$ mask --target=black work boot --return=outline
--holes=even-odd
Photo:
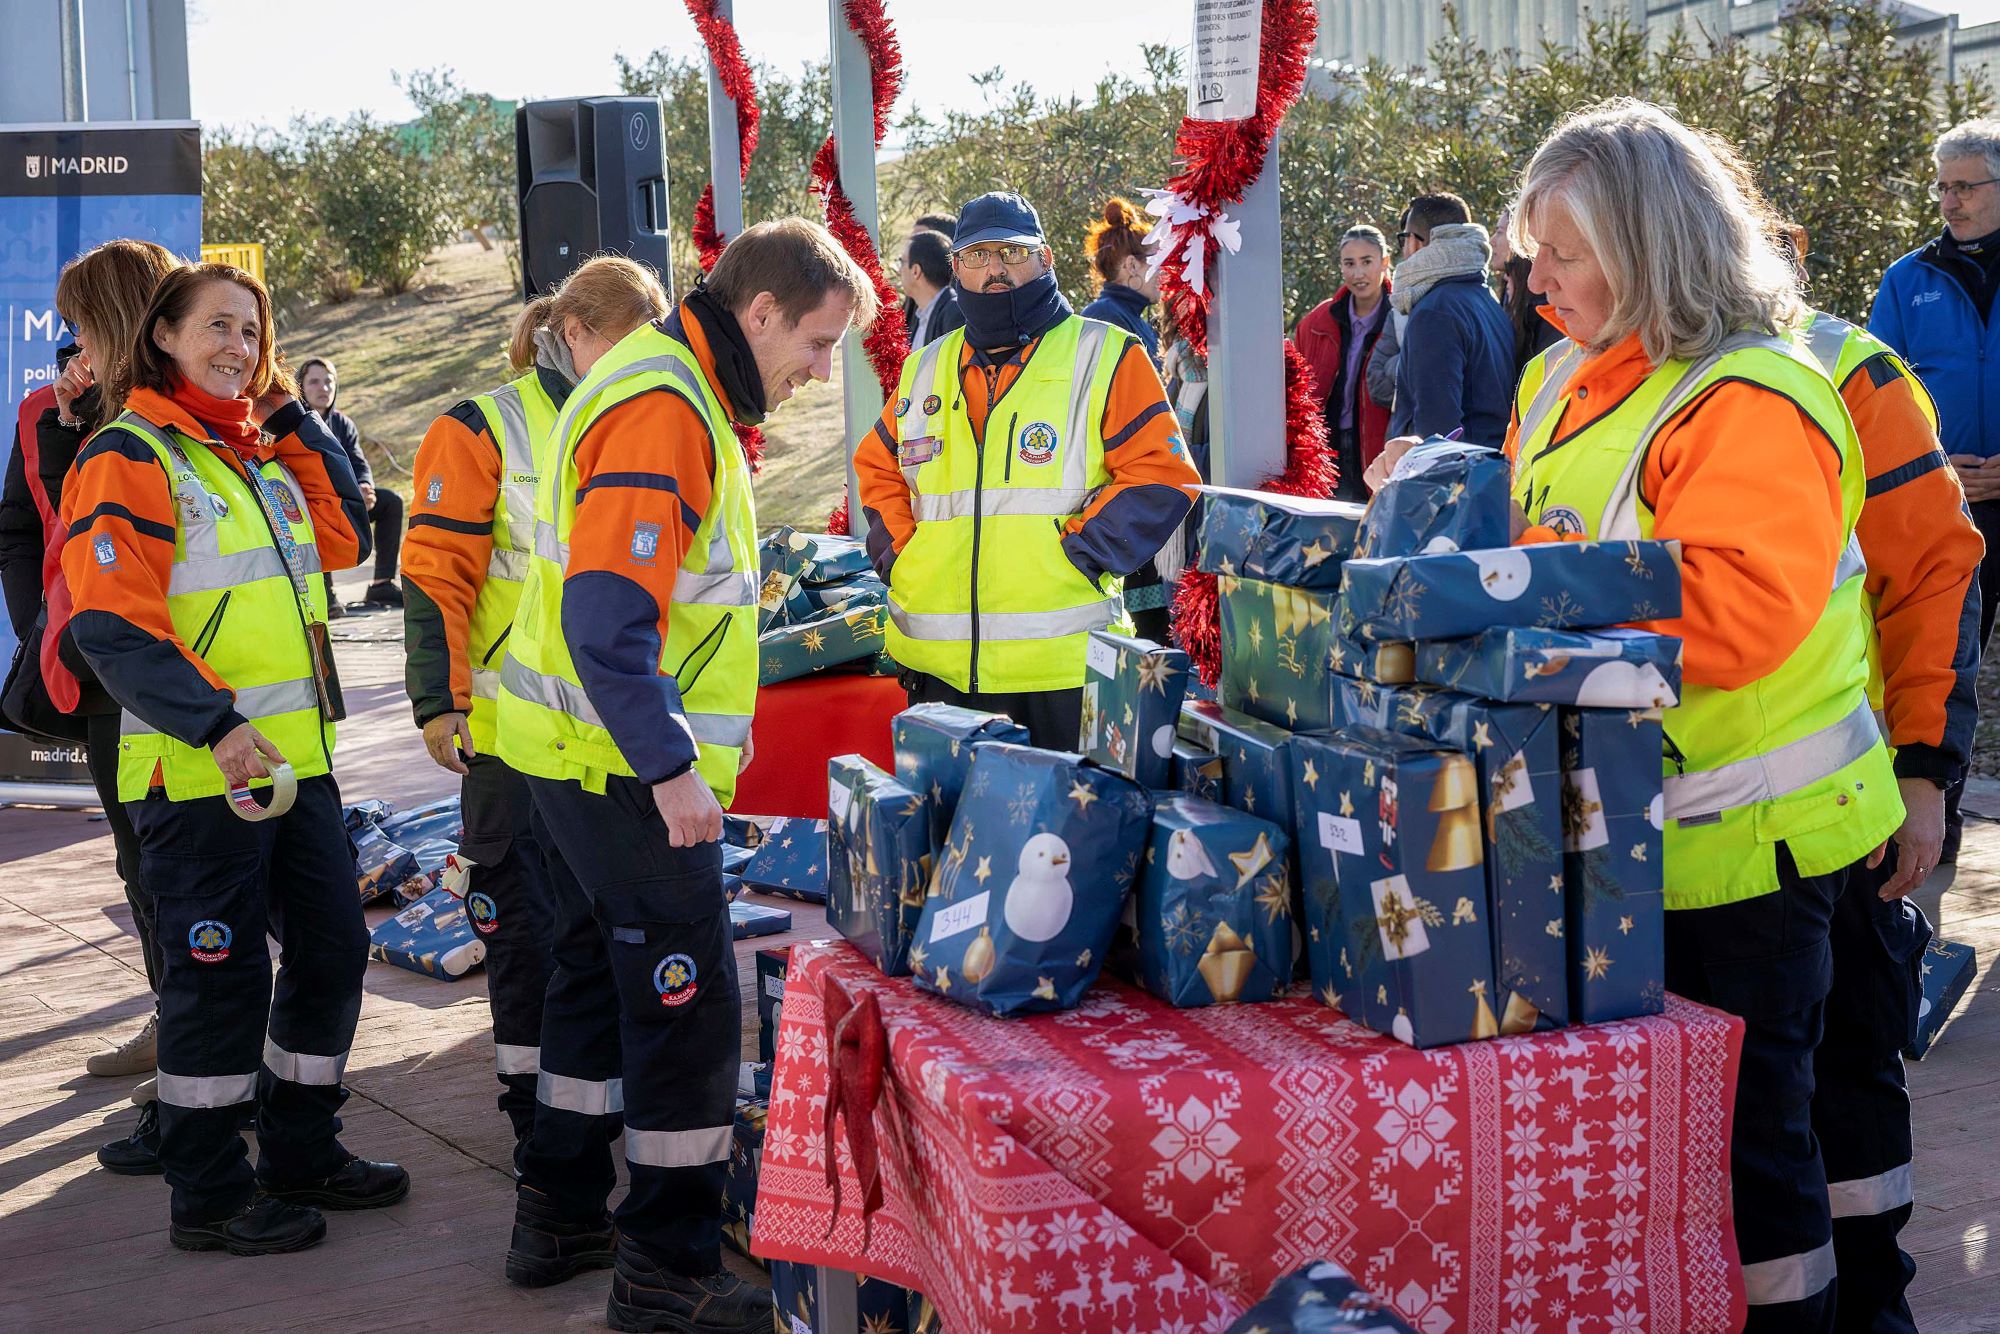
[[[129,1136],[103,1145],[97,1152],[97,1160],[106,1171],[121,1175],[156,1175],[164,1172],[159,1157],[158,1101],[148,1101],[142,1106],[137,1124]]]
[[[769,1290],[753,1286],[725,1270],[696,1277],[675,1274],[638,1254],[631,1246],[620,1243],[605,1317],[610,1328],[621,1331],[669,1331],[673,1334],[744,1334],[773,1328],[773,1302]]]
[[[370,1162],[357,1157],[352,1158],[331,1176],[317,1181],[296,1183],[260,1182],[266,1193],[281,1200],[333,1210],[356,1210],[383,1207],[397,1203],[408,1195],[410,1183],[407,1172],[397,1165]]]
[[[225,1250],[236,1256],[253,1256],[302,1250],[320,1242],[326,1234],[325,1220],[317,1209],[280,1200],[260,1193],[238,1212],[226,1218],[205,1224],[173,1223],[169,1236],[174,1247],[189,1251]]]
[[[613,1261],[615,1234],[609,1214],[601,1212],[594,1218],[581,1220],[562,1214],[545,1194],[524,1185],[517,1187],[516,1211],[505,1270],[507,1279],[516,1286],[535,1288],[556,1285],[584,1271],[609,1267]]]

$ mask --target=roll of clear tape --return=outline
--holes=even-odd
[[[297,779],[293,767],[289,763],[278,766],[271,774],[268,803],[260,803],[256,792],[247,784],[230,786],[227,796],[232,810],[242,819],[255,822],[282,816],[291,809],[297,794]]]

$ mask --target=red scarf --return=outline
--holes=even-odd
[[[252,400],[244,396],[223,399],[212,396],[176,374],[170,396],[173,401],[214,433],[216,438],[241,453],[249,453],[259,444],[262,434],[260,426],[251,420]]]

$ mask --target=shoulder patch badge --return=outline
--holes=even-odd
[[[635,525],[630,548],[631,559],[637,564],[652,565],[658,553],[661,525],[649,522],[640,522]]]

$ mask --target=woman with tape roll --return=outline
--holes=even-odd
[[[226,265],[181,268],[161,282],[108,389],[115,414],[81,450],[62,503],[74,641],[120,709],[117,792],[140,838],[140,875],[156,898],[156,937],[161,963],[157,1085],[161,1162],[171,1190],[171,1239],[178,1248],[248,1255],[302,1249],[325,1236],[319,1208],[372,1208],[402,1199],[409,1185],[402,1168],[360,1160],[338,1142],[343,1068],[358,1016],[367,940],[330,760],[340,696],[326,639],[322,564],[345,569],[365,556],[362,500],[339,443],[299,402],[276,360],[269,297],[254,276]],[[259,1162],[253,1174],[237,1129],[244,1107],[258,1103]],[[283,946],[274,993],[266,934]]]

